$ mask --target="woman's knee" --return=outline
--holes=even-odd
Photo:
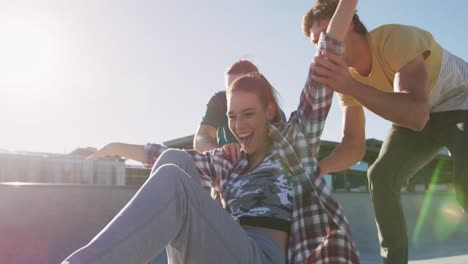
[[[148,180],[150,185],[156,189],[161,192],[170,193],[176,193],[180,196],[190,195],[192,193],[186,190],[191,189],[198,184],[192,177],[179,167],[174,164],[164,164],[157,169],[150,177]]]
[[[193,160],[190,155],[186,152],[182,150],[174,149],[168,149],[163,152],[159,157],[155,163],[152,169],[152,173],[156,170],[161,166],[167,164],[172,164],[179,165],[179,167],[183,167],[180,165],[182,165],[187,162],[193,161]]]
[[[181,169],[176,165],[175,164],[167,163],[169,164],[164,164],[153,170],[148,180],[153,181],[162,181],[166,182],[179,181],[178,177],[179,178],[181,174],[183,174]]]
[[[168,149],[161,154],[160,159],[163,159],[168,161],[171,163],[177,164],[176,160],[177,161],[185,161],[192,160],[192,157],[185,151],[177,149]]]
[[[144,185],[146,187],[154,190],[162,191],[168,193],[177,193],[181,194],[184,192],[185,186],[189,185],[191,181],[190,176],[188,175],[181,169],[177,165],[171,164],[164,164],[157,169],[152,172],[150,176],[146,181]]]

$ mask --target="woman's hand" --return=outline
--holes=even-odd
[[[115,151],[117,143],[110,143],[106,145],[87,158],[89,160],[99,160],[108,157],[115,156],[119,156]]]

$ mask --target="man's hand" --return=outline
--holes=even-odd
[[[231,159],[233,162],[237,160],[239,157],[239,153],[240,155],[241,148],[240,144],[236,143],[229,143],[231,144],[227,144],[222,147],[223,151],[226,152],[229,157],[231,157]]]
[[[311,63],[312,79],[318,82],[322,83],[326,85],[331,89],[335,91],[340,93],[349,95],[353,86],[356,82],[351,76],[348,70],[348,67],[345,63],[342,57],[326,51],[321,51],[320,54],[314,57],[314,63]]]

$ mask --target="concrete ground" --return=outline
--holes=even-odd
[[[0,184],[0,263],[28,264],[32,263],[39,264],[58,263],[75,250],[87,243],[125,204],[138,189],[134,187],[36,185],[22,185]],[[468,263],[468,214],[456,215],[453,193],[438,192],[429,196],[424,193],[402,194],[402,200],[406,216],[410,241],[409,256],[412,264]],[[371,264],[380,263],[378,240],[369,193],[343,193],[334,193],[341,203],[350,222],[354,239],[359,250],[363,264]]]
[[[442,192],[436,192],[429,196],[424,193],[403,193],[402,202],[405,213],[408,228],[409,246],[409,255],[410,263],[415,264],[451,263],[449,264],[468,263],[468,214],[455,214],[457,207],[452,193]],[[361,263],[366,264],[381,263],[379,244],[376,227],[373,216],[373,211],[369,193],[335,193],[343,207],[350,223],[354,239],[361,255]]]

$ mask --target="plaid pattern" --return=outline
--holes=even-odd
[[[317,170],[317,156],[320,144],[320,137],[332,102],[333,91],[312,80],[309,72],[309,77],[302,92],[298,108],[287,123],[282,123],[269,126],[269,133],[273,140],[273,148],[275,153],[279,155],[287,173],[291,179],[294,191],[291,230],[288,247],[288,263],[359,263],[358,252],[352,239],[349,225],[341,207],[331,195],[331,191]],[[225,183],[236,179],[247,166],[247,160],[245,156],[236,162],[231,161],[221,148],[207,152],[201,153],[191,150],[187,151],[193,158],[202,178],[208,182],[212,187],[222,190]],[[325,49],[341,55],[345,46],[322,33],[319,43],[320,49]],[[167,147],[156,144],[147,144],[146,149],[148,162],[152,164]]]

